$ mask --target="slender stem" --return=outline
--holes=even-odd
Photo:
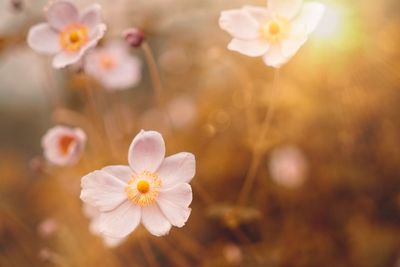
[[[141,46],[144,52],[148,65],[151,78],[153,85],[156,100],[159,105],[162,106],[163,102],[163,88],[156,61],[151,49],[148,43],[147,42],[143,42],[142,46]]]
[[[239,194],[238,205],[244,205],[250,193],[255,181],[258,169],[262,159],[263,153],[262,145],[267,135],[268,131],[270,127],[271,120],[274,114],[275,110],[276,94],[278,90],[279,70],[280,69],[276,69],[274,73],[274,77],[272,89],[270,97],[270,102],[267,113],[262,124],[260,128],[260,133],[258,138],[252,149],[252,160],[249,169],[245,178],[244,183]]]
[[[160,267],[160,265],[151,249],[151,247],[147,238],[145,237],[143,237],[140,241],[139,243],[143,252],[144,255],[150,267]]]
[[[56,85],[55,83],[53,70],[49,67],[49,64],[47,60],[43,62],[43,66],[45,77],[46,85],[42,87],[45,94],[47,98],[51,108],[51,110],[55,110],[61,106],[61,102],[59,97],[57,94],[56,89]]]
[[[180,267],[186,267],[191,265],[188,261],[176,248],[172,248],[168,241],[166,239],[162,238],[154,238],[153,240],[155,241],[158,247],[169,260],[173,266]]]

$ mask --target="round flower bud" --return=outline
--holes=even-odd
[[[140,30],[136,28],[130,28],[126,30],[125,30],[122,35],[130,46],[135,47],[140,47],[144,40],[145,40],[145,36],[143,32]]]

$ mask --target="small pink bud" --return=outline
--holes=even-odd
[[[123,36],[130,46],[135,47],[140,47],[144,40],[145,40],[145,37],[144,32],[136,28],[130,28],[126,30],[122,33]]]

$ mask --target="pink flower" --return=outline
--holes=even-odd
[[[272,180],[279,185],[289,188],[295,188],[300,186],[303,184],[307,170],[307,162],[305,157],[301,150],[296,147],[290,146],[285,146],[273,150],[270,156],[269,164],[269,168]]]
[[[168,233],[172,225],[179,227],[184,226],[191,212],[189,206],[192,200],[192,190],[189,183],[195,174],[195,156],[190,153],[182,152],[165,158],[165,146],[164,141],[160,133],[153,131],[142,131],[133,139],[129,149],[128,156],[129,166],[119,165],[108,166],[88,174],[81,179],[81,199],[87,204],[96,208],[100,211],[98,229],[101,234],[114,238],[123,238],[130,234],[141,222],[150,233],[157,236],[161,236]]]
[[[287,62],[300,48],[306,41],[310,33],[314,31],[324,11],[324,5],[315,2],[311,2],[303,4],[301,0],[268,0],[268,8],[249,6],[245,6],[241,9],[229,10],[222,12],[219,20],[219,24],[221,28],[229,33],[233,38],[229,44],[228,49],[253,57],[263,56],[263,59],[266,65],[278,68]]]
[[[100,236],[103,240],[104,245],[111,248],[116,247],[122,243],[125,239],[123,238],[114,238],[107,236],[101,234],[99,226],[101,221],[99,220],[101,213],[101,212],[96,209],[96,208],[86,204],[83,207],[83,212],[90,220],[90,222],[89,229],[92,234]]]
[[[38,232],[41,237],[43,238],[47,238],[53,235],[58,229],[58,225],[57,221],[53,218],[47,218],[39,224],[38,228]]]
[[[63,166],[72,165],[76,163],[80,158],[83,152],[85,146],[86,140],[86,135],[81,129],[77,128],[74,129],[62,126],[56,126],[47,131],[47,133],[43,136],[42,141],[42,146],[44,151],[44,155],[47,160],[52,163],[56,165]]]
[[[101,7],[96,4],[90,6],[81,12],[77,8],[74,4],[66,0],[59,0],[51,3],[46,10],[47,19],[47,23],[41,23],[34,26],[29,30],[27,41],[29,46],[38,53],[50,55],[54,55],[53,64],[53,68],[62,68],[68,65],[76,63],[84,54],[88,49],[94,47],[104,35],[106,29],[106,25],[101,23],[100,11]]]
[[[89,52],[85,60],[85,64],[84,68],[87,73],[97,79],[107,90],[121,89],[125,89],[138,84],[141,79],[141,64],[138,58],[130,55],[126,44],[121,42],[114,41],[109,43],[104,48],[97,48]]]

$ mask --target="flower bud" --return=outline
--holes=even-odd
[[[145,37],[144,33],[140,30],[136,28],[130,28],[126,30],[122,33],[123,36],[130,46],[135,47],[135,48],[140,47],[143,42],[145,38]]]

